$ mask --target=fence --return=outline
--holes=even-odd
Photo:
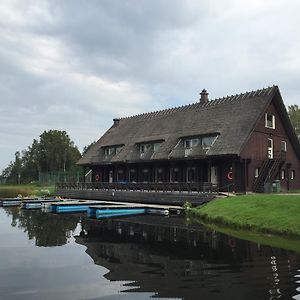
[[[81,172],[40,172],[39,175],[39,183],[50,183],[54,184],[58,182],[64,182],[62,183],[70,182],[74,182],[78,183],[83,181],[83,173]]]
[[[157,182],[149,183],[118,183],[96,182],[90,183],[76,182],[70,183],[64,182],[56,183],[56,190],[117,190],[140,191],[154,191],[171,192],[175,191],[182,192],[182,191],[203,193],[210,193],[214,192],[218,189],[217,185],[207,182],[189,183],[183,182],[173,183],[155,183]]]

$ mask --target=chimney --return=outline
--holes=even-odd
[[[120,120],[119,118],[114,118],[113,121],[114,122],[113,126],[117,126],[119,124]]]
[[[200,94],[201,98],[200,96],[200,103],[203,104],[210,102],[209,101],[208,97],[208,93],[204,88]]]

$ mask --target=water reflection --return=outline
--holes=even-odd
[[[300,256],[294,252],[275,248],[233,238],[215,231],[209,230],[197,224],[187,224],[183,218],[171,218],[151,216],[135,217],[100,221],[85,219],[78,225],[80,218],[75,216],[46,214],[38,210],[31,211],[10,208],[4,210],[8,217],[6,222],[2,210],[2,239],[6,241],[0,245],[0,299],[27,299],[96,299],[100,298],[119,299],[179,298],[188,300],[201,299],[300,299]],[[8,230],[9,224],[24,231],[30,240],[34,240],[36,247],[32,245],[23,247],[26,236],[20,231]],[[36,296],[23,294],[34,289]],[[67,244],[65,247],[52,247]],[[15,298],[17,292],[21,297]],[[94,264],[89,257],[93,258]],[[76,244],[73,237],[74,233]]]
[[[104,276],[111,281],[128,281],[132,283],[124,285],[124,291],[137,292],[155,292],[155,297],[194,299],[288,299],[294,298],[299,300],[299,283],[295,278],[299,272],[300,259],[297,253],[267,246],[261,246],[254,243],[232,238],[226,235],[213,231],[208,230],[198,225],[185,224],[184,220],[180,218],[165,218],[148,216],[125,219],[100,221],[84,220],[81,235],[76,237],[76,242],[86,246],[86,251],[93,259],[96,264],[106,267],[110,271]]]
[[[13,227],[17,227],[24,230],[27,234],[30,240],[35,239],[35,245],[41,247],[60,246],[66,244],[72,233],[75,229],[77,225],[79,218],[72,216],[57,216],[46,214],[39,210],[24,210],[17,207],[10,208],[5,208],[5,213],[12,218],[11,224]]]

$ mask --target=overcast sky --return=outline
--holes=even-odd
[[[0,0],[0,170],[7,166],[16,151],[25,149],[45,130],[53,129],[66,130],[70,137],[80,149],[97,139],[111,126],[113,118],[191,103],[198,100],[200,91],[204,88],[208,90],[211,99],[266,87],[275,84],[279,86],[286,105],[300,104],[300,0],[206,0],[61,0]]]

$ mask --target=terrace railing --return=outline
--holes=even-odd
[[[213,193],[218,190],[218,186],[209,182],[197,182],[193,183],[183,182],[171,182],[167,183],[147,182],[122,183],[118,182],[110,183],[104,182],[94,182],[90,183],[56,183],[56,190],[106,190],[137,191],[160,192],[186,192],[209,193]]]

